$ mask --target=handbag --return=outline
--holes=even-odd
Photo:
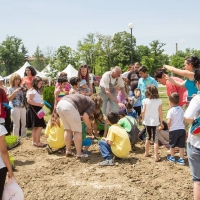
[[[4,188],[2,199],[3,200],[24,200],[24,195],[22,190],[15,180],[14,178],[10,178],[10,180],[9,178]]]
[[[45,113],[44,109],[41,108],[36,114],[36,112],[33,108],[32,106],[31,106],[33,110],[39,119],[43,118],[44,117],[46,113]]]

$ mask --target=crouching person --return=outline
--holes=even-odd
[[[127,133],[125,129],[121,127],[118,123],[118,113],[112,112],[111,113],[107,115],[107,119],[110,126],[108,133],[106,138],[103,137],[101,141],[99,141],[99,146],[102,156],[105,160],[103,162],[99,163],[99,166],[105,166],[114,165],[114,162],[111,156],[111,154],[113,154],[119,158],[124,158],[128,155],[131,150],[131,147],[129,138]]]

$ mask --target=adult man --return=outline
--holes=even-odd
[[[137,88],[138,84],[138,82],[140,78],[138,70],[140,66],[140,63],[138,62],[136,62],[132,67],[127,77],[127,81],[128,85],[130,85],[132,93],[134,94],[134,90]]]
[[[138,82],[138,88],[139,88],[141,92],[142,100],[145,99],[145,94],[146,88],[147,86],[152,84],[156,86],[157,87],[158,87],[158,83],[157,82],[153,77],[149,76],[147,68],[144,66],[141,66],[138,70],[140,78],[141,77]]]
[[[154,77],[160,84],[165,85],[166,85],[166,89],[168,97],[169,97],[171,93],[176,92],[179,94],[179,104],[177,105],[182,106],[189,104],[187,102],[187,91],[185,87],[179,87],[175,85],[168,80],[166,78],[166,74],[167,74],[165,70],[163,69],[158,69],[156,72],[155,70]],[[183,82],[183,80],[177,77],[169,77],[172,79],[177,82]]]
[[[120,107],[124,107],[124,104],[118,102],[115,87],[118,86],[119,86],[121,91],[125,98],[126,99],[128,99],[128,96],[125,91],[124,84],[123,80],[121,76],[121,68],[117,66],[113,68],[112,67],[111,71],[105,72],[102,77],[101,82],[100,80],[99,94],[103,101],[102,110],[103,114],[106,114],[107,103],[109,102],[111,107],[111,111],[114,112],[118,112],[119,108]]]

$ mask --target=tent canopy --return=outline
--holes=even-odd
[[[26,68],[29,66],[32,66],[26,61],[24,65],[19,69],[13,73],[8,76],[4,77],[4,79],[11,79],[9,78],[13,75],[12,74],[16,73],[20,75],[21,78],[24,77],[24,73]],[[48,78],[44,75],[46,74],[43,74],[43,73],[36,70],[37,74],[37,76],[40,76],[42,78]]]
[[[63,72],[67,73],[67,77],[69,78],[74,77],[78,75],[78,71],[70,64],[61,72]]]

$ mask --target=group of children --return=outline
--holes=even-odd
[[[137,87],[134,91],[134,94],[129,93],[131,97],[127,103],[120,96],[120,92],[118,92],[118,100],[121,100],[126,105],[126,109],[120,109],[119,113],[110,113],[106,116],[101,112],[94,114],[94,117],[91,121],[93,129],[93,139],[101,138],[99,145],[102,156],[106,160],[99,164],[102,165],[113,165],[114,163],[110,155],[111,151],[116,157],[123,158],[131,151],[135,149],[135,145],[138,140],[139,129],[138,129],[137,124],[142,122],[146,130],[145,153],[145,157],[149,157],[149,150],[151,138],[153,139],[154,145],[154,157],[156,162],[160,161],[158,153],[159,144],[158,143],[158,130],[163,129],[162,102],[159,98],[159,95],[157,87],[153,85],[147,86],[145,94],[146,98],[142,101],[141,96],[141,92]],[[170,104],[170,109],[167,114],[167,122],[169,129],[169,146],[171,155],[166,158],[171,162],[175,162],[174,151],[175,153],[175,147],[179,147],[180,157],[176,162],[183,165],[185,164],[184,159],[184,151],[186,135],[185,126],[183,120],[183,112],[182,108],[178,106],[179,98],[178,93],[172,93],[169,98]],[[65,145],[64,140],[64,130],[63,125],[55,109],[52,117],[47,126],[45,133],[48,143],[48,147],[47,149],[49,153],[53,153],[52,149],[58,149],[59,152],[64,153],[64,149]],[[64,94],[75,94],[79,93],[87,96],[91,95],[89,87],[84,79],[80,80],[77,76],[70,79],[70,88],[66,77],[58,77],[58,86],[55,90],[55,107]],[[83,128],[82,130],[83,146],[85,147],[83,151],[89,153],[88,149],[92,144],[91,138],[87,137],[87,128],[83,122],[82,123]],[[68,89],[66,92],[66,85]]]

